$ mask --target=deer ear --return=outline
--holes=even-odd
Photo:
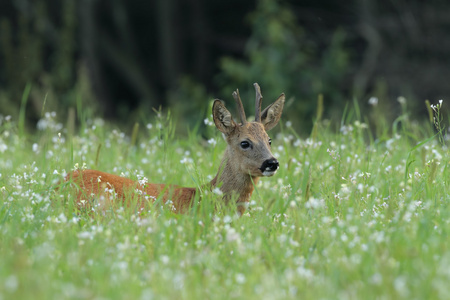
[[[213,119],[216,126],[221,132],[227,135],[232,132],[237,125],[232,118],[231,114],[225,107],[220,100],[216,99],[214,102],[212,110],[213,115]]]
[[[271,129],[276,126],[280,119],[284,105],[285,100],[285,96],[283,92],[275,102],[269,105],[261,114],[261,122],[264,126],[265,130],[267,131]]]

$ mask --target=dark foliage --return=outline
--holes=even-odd
[[[170,107],[182,122],[195,123],[202,119],[207,101],[214,96],[231,101],[231,92],[238,87],[246,100],[253,95],[251,83],[260,82],[266,101],[270,101],[283,91],[291,101],[287,103],[288,113],[297,125],[310,126],[318,95],[323,93],[328,117],[340,116],[345,103],[355,97],[364,104],[370,96],[378,97],[380,106],[389,114],[400,108],[394,100],[399,96],[405,96],[416,113],[420,113],[425,99],[435,102],[450,95],[450,55],[450,39],[450,4],[446,0],[401,2],[367,0],[361,1],[287,1],[265,0],[252,1],[160,0],[151,1],[93,0],[12,0],[0,2],[0,114],[18,114],[20,99],[27,83],[32,83],[28,112],[28,118],[38,119],[43,110],[57,110],[64,113],[71,107],[83,108],[112,119],[137,121],[151,113],[151,108]]]

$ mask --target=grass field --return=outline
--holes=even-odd
[[[284,119],[280,126],[282,133],[272,134],[272,150],[280,162],[280,169],[274,177],[260,179],[247,212],[239,218],[229,209],[214,209],[213,201],[220,201],[220,196],[210,193],[196,210],[187,215],[176,215],[157,204],[152,211],[140,216],[123,206],[112,212],[79,212],[69,190],[58,188],[64,174],[73,169],[76,164],[136,179],[146,176],[150,182],[176,183],[185,186],[197,186],[207,182],[216,174],[225,145],[218,131],[205,119],[210,138],[202,139],[194,131],[187,137],[175,136],[171,120],[155,114],[151,122],[126,134],[98,119],[81,121],[79,129],[75,131],[71,119],[63,125],[57,122],[58,116],[47,112],[39,122],[37,135],[27,136],[24,132],[24,118],[0,118],[0,299],[448,299],[450,294],[450,259],[449,154],[442,134],[437,134],[433,124],[412,122],[403,114],[392,125],[371,124],[371,131],[355,109],[344,116],[340,129],[333,131],[327,122],[318,121],[311,135],[295,132]]]

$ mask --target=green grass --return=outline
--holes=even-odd
[[[313,138],[304,140],[285,123],[282,132],[273,137],[273,152],[282,165],[274,177],[260,179],[247,213],[239,219],[228,209],[214,210],[213,201],[220,201],[216,194],[208,194],[198,210],[181,216],[159,206],[140,218],[124,207],[112,212],[78,213],[70,191],[58,187],[63,175],[77,164],[133,178],[144,175],[152,182],[165,182],[188,186],[198,186],[210,180],[217,171],[225,145],[219,133],[212,127],[208,128],[214,140],[206,141],[193,132],[187,138],[174,136],[171,119],[155,117],[151,125],[141,124],[138,134],[125,134],[98,119],[83,121],[82,129],[72,136],[49,112],[40,122],[38,134],[33,137],[22,134],[23,120],[0,120],[0,299],[370,299],[447,299],[450,294],[450,261],[449,152],[434,135],[431,125],[400,120],[392,130],[385,127],[383,137],[373,137],[359,118],[358,114],[346,115],[340,131],[334,132],[323,122],[316,122]]]

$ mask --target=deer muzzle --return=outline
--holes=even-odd
[[[275,174],[279,167],[279,163],[275,158],[271,158],[263,162],[263,163],[260,168],[261,171],[263,176],[271,176]]]

